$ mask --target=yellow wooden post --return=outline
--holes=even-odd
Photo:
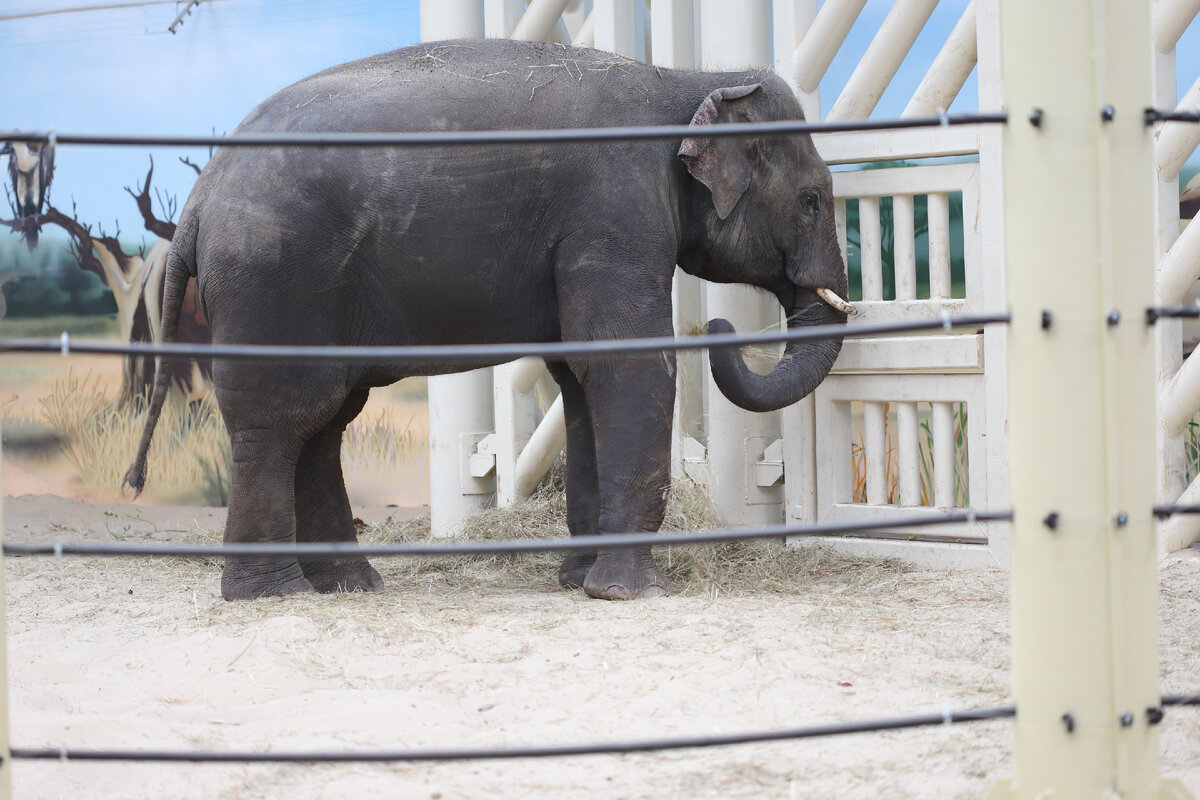
[[[1009,423],[1012,503],[1017,513],[1011,536],[1013,670],[1016,711],[1013,779],[996,788],[994,798],[1186,797],[1182,787],[1159,780],[1158,735],[1149,710],[1159,707],[1157,668],[1157,551],[1155,539],[1155,362],[1153,333],[1145,322],[1145,309],[1152,305],[1155,255],[1153,136],[1141,113],[1153,100],[1149,0],[1005,0],[1002,11],[1002,73],[1010,119],[1004,137],[1007,288],[1014,316],[1009,338]],[[1037,126],[1027,119],[1035,107],[1045,110]]]

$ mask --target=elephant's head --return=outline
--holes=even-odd
[[[798,103],[783,80],[766,75],[761,83],[714,90],[704,100],[691,120],[698,134],[683,140],[679,153],[691,177],[685,192],[685,230],[679,264],[687,271],[711,281],[750,284],[774,293],[787,313],[788,327],[844,322],[852,307],[846,302],[847,280],[836,232],[831,175],[808,136],[749,138],[718,138],[701,136],[704,125],[804,118]],[[789,343],[779,364],[766,376],[750,371],[736,348],[711,350],[712,375],[724,395],[734,404],[751,411],[775,410],[796,402],[814,390],[831,369],[841,347],[841,339]],[[733,332],[729,321],[714,318],[707,326],[710,333]]]

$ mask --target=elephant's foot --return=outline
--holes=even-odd
[[[561,586],[568,589],[578,589],[583,588],[587,575],[597,559],[597,554],[593,552],[572,552],[565,557],[558,574],[558,580]]]
[[[321,593],[367,591],[381,591],[384,587],[384,583],[378,572],[374,569],[365,557],[360,556],[349,559],[308,561],[300,562],[304,577],[309,581],[316,591]]]
[[[314,586],[304,575],[295,559],[228,559],[222,573],[221,584],[222,597],[227,600],[245,600],[314,591]]]
[[[583,583],[583,589],[590,597],[612,600],[626,600],[664,596],[669,594],[669,582],[656,565],[649,549],[632,551],[613,551],[600,553]]]

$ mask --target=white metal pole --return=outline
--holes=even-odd
[[[1153,98],[1149,3],[1126,0],[1006,0],[1002,17],[1002,71],[1010,120],[1004,132],[1004,213],[1009,295],[1014,316],[1009,338],[1008,387],[1011,496],[1016,515],[1011,534],[1012,666],[1016,707],[1013,780],[997,787],[996,798],[1168,797],[1158,774],[1158,736],[1152,709],[1159,708],[1155,521],[1154,336],[1143,317],[1154,298],[1153,273],[1157,242],[1153,205],[1155,186],[1153,137],[1140,112]],[[1033,108],[1045,109],[1040,127],[1026,120]],[[1116,116],[1104,121],[1100,109],[1111,104]]]
[[[491,501],[494,490],[494,478],[473,478],[466,463],[475,443],[493,429],[491,369],[486,369],[452,375],[430,377],[428,382],[431,528],[435,536],[453,535],[467,518],[486,507]],[[420,0],[420,28],[422,41],[438,41],[443,39],[482,37],[484,33],[483,0]]]
[[[760,487],[755,482],[753,464],[780,434],[779,413],[757,414],[741,410],[725,399],[710,379],[708,383],[708,456],[714,479],[710,491],[719,513],[727,523],[754,525],[782,522],[782,492],[778,486]],[[773,63],[772,0],[701,0],[701,56],[703,68],[709,70],[729,70],[771,67]],[[710,284],[706,291],[708,316],[728,319],[743,333],[780,327],[780,309],[774,299],[743,286]]]

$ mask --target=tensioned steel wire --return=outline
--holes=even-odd
[[[677,533],[630,533],[529,540],[429,542],[394,544],[320,543],[235,543],[219,545],[115,542],[4,542],[4,556],[144,556],[167,557],[322,557],[343,558],[393,556],[408,557],[431,556],[479,556],[522,553],[609,550],[721,543],[789,537],[812,538],[848,536],[858,533],[899,528],[1013,520],[1012,511],[978,511],[964,510],[955,512],[915,515],[898,518],[804,525],[786,525]],[[928,536],[927,540],[952,543],[970,540]],[[897,534],[896,538],[912,540],[912,534]]]
[[[944,709],[939,712],[893,718],[836,723],[774,730],[615,742],[521,746],[505,748],[465,748],[303,752],[142,750],[127,749],[11,748],[11,757],[15,759],[186,762],[397,762],[491,760],[652,752],[780,741],[967,723],[1015,717],[1016,711],[1012,706],[955,711]]]
[[[951,316],[946,313],[935,319],[853,325],[817,325],[756,333],[713,334],[689,337],[660,337],[611,340],[460,345],[384,346],[204,344],[73,341],[65,331],[59,339],[0,339],[0,352],[59,352],[63,354],[95,354],[309,362],[366,363],[473,363],[481,361],[503,362],[531,356],[552,359],[601,358],[616,355],[725,348],[843,338],[858,338],[893,333],[902,333],[1010,323],[1013,315],[1002,313]]]
[[[515,130],[478,130],[423,132],[305,132],[247,133],[224,136],[105,134],[12,131],[0,133],[0,140],[14,142],[81,145],[178,147],[332,147],[464,146],[679,139],[697,136],[709,137],[789,136],[807,134],[957,126],[973,124],[1002,124],[1008,121],[1008,112],[942,114],[878,120],[853,120],[833,122],[814,122],[787,120],[747,123],[722,123],[700,126],[683,124],[667,125]]]

